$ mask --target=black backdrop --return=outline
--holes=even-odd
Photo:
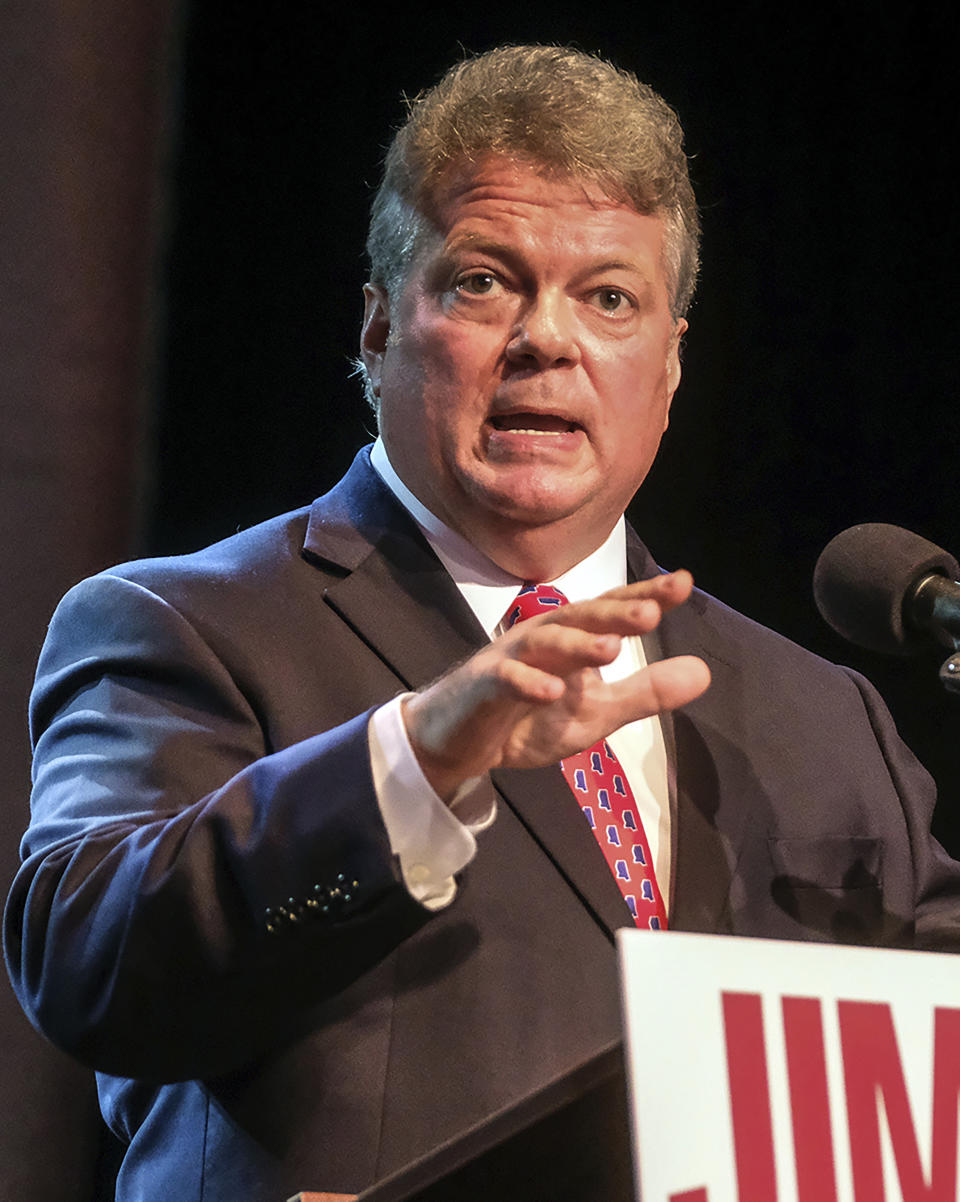
[[[160,358],[154,492],[145,551],[184,550],[315,496],[336,479],[373,426],[349,370],[360,315],[365,215],[389,129],[402,117],[400,97],[430,84],[455,57],[505,41],[562,41],[601,52],[654,85],[682,115],[704,222],[703,271],[687,340],[684,375],[661,456],[630,513],[661,563],[691,567],[700,585],[812,649],[864,669],[886,694],[904,733],[949,791],[960,701],[941,693],[935,649],[924,663],[892,662],[849,648],[822,624],[811,602],[810,577],[818,552],[833,534],[854,522],[880,520],[906,526],[958,551],[958,480],[955,162],[960,111],[955,61],[958,20],[947,6],[863,3],[794,13],[767,5],[547,4],[339,13],[309,2],[249,9],[209,0],[190,9],[184,48],[180,136],[164,275],[168,320]],[[945,802],[937,818],[940,835],[960,851],[960,820]]]

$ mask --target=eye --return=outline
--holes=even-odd
[[[477,296],[485,296],[490,294],[496,289],[498,282],[497,276],[493,273],[488,271],[474,271],[460,277],[457,281],[456,286],[458,291]]]
[[[604,312],[611,313],[620,313],[632,307],[632,303],[628,295],[621,290],[613,287],[603,287],[592,294],[593,303]]]

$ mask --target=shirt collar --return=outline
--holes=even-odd
[[[462,536],[448,527],[419,501],[400,479],[389,460],[383,441],[378,436],[371,453],[371,463],[385,484],[412,517],[456,584],[488,636],[492,637],[524,581],[500,568]],[[571,602],[585,600],[626,583],[626,548],[625,521],[621,517],[603,544],[580,562],[552,581],[537,583],[551,583],[563,592]]]

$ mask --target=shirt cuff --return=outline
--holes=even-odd
[[[471,861],[477,849],[474,834],[492,824],[496,810],[491,791],[479,788],[486,778],[476,778],[463,784],[448,808],[427,782],[410,744],[402,716],[402,704],[409,693],[399,695],[373,713],[367,728],[374,787],[392,850],[399,860],[403,880],[410,894],[428,909],[437,910],[448,906],[457,893],[455,875]]]

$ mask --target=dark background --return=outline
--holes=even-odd
[[[956,197],[958,19],[951,6],[850,2],[833,12],[755,4],[551,3],[354,8],[294,0],[275,5],[166,0],[7,0],[0,8],[0,313],[3,434],[0,438],[0,529],[4,544],[2,754],[4,865],[9,877],[26,812],[28,751],[22,717],[33,663],[55,599],[77,578],[130,555],[185,551],[314,497],[334,483],[373,428],[357,382],[347,378],[360,324],[365,217],[390,129],[402,119],[401,95],[429,86],[456,57],[506,41],[564,41],[608,56],[657,88],[681,113],[704,219],[703,272],[686,342],[683,378],[661,455],[630,514],[662,564],[690,567],[702,587],[815,651],[858,667],[881,687],[905,736],[942,785],[936,830],[960,854],[960,822],[953,764],[960,703],[935,681],[942,653],[896,662],[850,648],[822,624],[811,601],[810,578],[819,551],[837,531],[862,520],[899,523],[960,554]],[[0,1197],[90,1199],[90,1081],[42,1051],[6,995],[1,1005],[12,1121],[0,1136]]]

